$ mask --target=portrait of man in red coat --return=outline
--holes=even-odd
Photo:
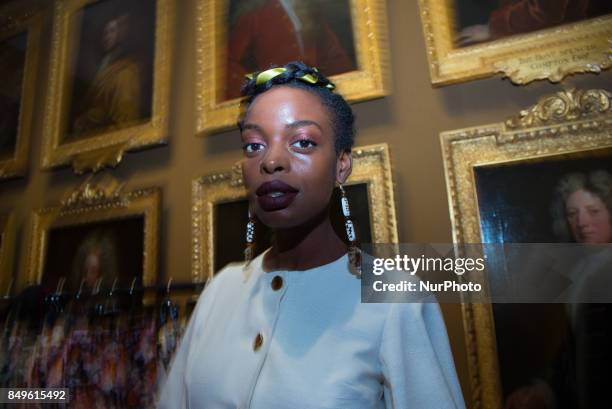
[[[456,42],[458,46],[465,46],[477,43],[494,40],[514,35],[521,34],[569,23],[580,21],[605,14],[612,13],[612,2],[608,0],[455,0],[455,10],[458,21],[458,31]]]
[[[349,0],[335,0],[331,1],[311,0],[232,0],[229,5],[228,22],[229,29],[227,51],[225,94],[226,99],[236,98],[240,96],[240,88],[247,73],[266,69],[273,65],[282,65],[290,61],[299,60],[318,68],[328,76],[344,73],[357,69],[352,33]]]

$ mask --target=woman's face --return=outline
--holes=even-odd
[[[241,135],[244,153],[242,169],[251,209],[266,226],[278,229],[300,226],[320,215],[327,207],[336,181],[344,182],[351,172],[351,152],[344,152],[337,156],[334,147],[334,136],[329,115],[317,96],[301,89],[279,86],[259,95],[250,106],[243,123]]]
[[[566,215],[574,238],[577,242],[594,244],[599,243],[608,243],[612,242],[612,222],[610,213],[605,204],[599,196],[583,189],[579,189],[571,194],[566,201]]]

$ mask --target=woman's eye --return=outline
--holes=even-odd
[[[256,152],[262,149],[263,149],[263,144],[257,143],[248,143],[243,145],[243,151],[247,153],[251,153]]]
[[[293,143],[292,146],[302,149],[306,149],[311,148],[317,145],[314,141],[306,139],[302,139]]]

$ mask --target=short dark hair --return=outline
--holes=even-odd
[[[332,91],[333,83],[316,69],[298,61],[284,64],[285,71],[263,83],[257,84],[257,77],[259,73],[255,73],[251,79],[244,83],[241,92],[244,97],[241,116],[238,122],[238,126],[241,130],[243,121],[248,108],[258,96],[276,86],[282,85],[305,90],[317,96],[330,114],[335,140],[334,146],[337,153],[351,149],[354,143],[355,130],[354,123],[354,115],[350,106],[342,96]],[[306,75],[310,75],[317,79],[316,83],[311,83],[300,79]]]

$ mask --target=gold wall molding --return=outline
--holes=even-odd
[[[455,18],[456,11],[453,0],[419,0],[421,19],[426,46],[432,84],[437,85],[445,85],[477,79],[499,74],[509,78],[515,84],[527,84],[533,81],[546,79],[552,82],[559,82],[569,75],[584,73],[598,73],[612,66],[612,15],[608,15],[524,34],[520,34],[464,47],[457,47],[455,43],[457,36]]]
[[[10,296],[11,294],[15,278],[14,269],[14,257],[16,246],[16,232],[15,217],[13,213],[0,214],[0,297]]]

